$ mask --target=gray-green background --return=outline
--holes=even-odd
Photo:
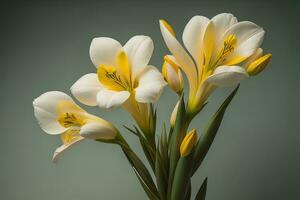
[[[231,12],[237,16],[239,20],[248,20],[256,22],[267,30],[263,48],[274,55],[268,69],[258,76],[243,81],[240,90],[228,110],[218,135],[203,165],[193,179],[194,192],[200,185],[204,178],[209,177],[207,200],[300,200],[300,171],[299,90],[299,19],[299,3],[287,0],[278,2],[264,1],[228,1],[152,1],[32,1],[1,1],[0,12],[1,31],[0,46],[1,135],[0,144],[0,200],[85,200],[147,199],[128,163],[118,147],[91,141],[86,141],[66,152],[59,164],[55,165],[51,163],[52,152],[60,143],[59,138],[45,134],[38,126],[33,116],[32,100],[44,92],[51,90],[59,90],[69,93],[69,88],[81,75],[96,71],[89,59],[88,50],[92,37],[107,36],[115,38],[124,44],[133,34],[144,34],[152,37],[156,47],[150,63],[160,67],[162,63],[162,56],[168,52],[161,37],[158,22],[159,18],[165,18],[173,25],[180,39],[185,24],[196,14],[211,17],[222,12]],[[122,128],[121,124],[132,124],[129,114],[120,109],[115,109],[109,112],[95,108],[84,107],[89,111],[115,123],[123,132],[135,149],[139,150],[138,141]],[[200,133],[207,119],[232,89],[220,89],[212,97],[201,117],[197,117],[192,126],[198,129]],[[166,88],[158,105],[159,121],[166,120],[176,100],[176,95]]]

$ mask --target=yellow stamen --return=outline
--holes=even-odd
[[[237,43],[237,40],[235,35],[233,34],[229,35],[228,35],[224,41],[223,54],[223,56],[226,56],[232,52],[233,52],[236,47]]]
[[[249,64],[248,68],[247,69],[248,74],[251,76],[257,75],[258,74],[265,69],[269,62],[270,62],[272,56],[271,54],[267,54],[261,57]]]
[[[187,156],[187,155],[191,153],[192,150],[196,144],[197,140],[197,133],[195,129],[192,130],[186,135],[181,144],[180,149],[180,153],[181,157]]]
[[[63,113],[58,116],[57,120],[62,126],[66,128],[73,127],[80,127],[84,125],[85,124],[85,120],[79,113],[75,113],[67,112],[65,113]]]
[[[175,38],[176,34],[174,30],[170,24],[165,20],[161,19],[160,21],[167,29]]]
[[[223,46],[219,51],[215,60],[213,68],[219,64],[224,64],[226,61],[227,63],[229,62],[233,63],[232,61],[234,60],[234,62],[235,63],[240,60],[235,58],[237,57],[235,57],[229,61],[227,61],[228,57],[235,49],[237,45],[237,39],[235,35],[234,34],[230,34],[224,39]]]

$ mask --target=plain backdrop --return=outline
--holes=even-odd
[[[46,91],[57,90],[70,94],[69,87],[82,75],[95,71],[88,54],[89,45],[93,37],[106,36],[115,38],[123,44],[133,35],[142,34],[152,37],[156,47],[150,63],[160,68],[163,61],[162,57],[169,52],[165,46],[160,33],[158,21],[161,18],[167,19],[173,26],[180,40],[185,25],[192,16],[199,15],[210,17],[222,12],[232,12],[240,21],[245,20],[253,21],[263,27],[266,32],[263,48],[274,55],[268,68],[260,75],[243,81],[239,91],[228,109],[218,134],[201,168],[193,178],[193,196],[205,177],[208,177],[208,185],[207,200],[300,200],[299,181],[300,177],[299,82],[299,33],[299,1],[263,1],[259,0],[243,1],[232,0],[158,1],[151,0],[145,1],[48,1],[44,0],[12,1],[5,0],[0,2],[0,76],[0,89],[1,93],[0,104],[1,121],[0,132],[0,200],[90,200],[147,199],[134,174],[118,146],[103,144],[92,141],[86,141],[66,152],[61,162],[56,165],[51,162],[54,149],[60,145],[59,137],[47,135],[39,127],[33,115],[32,100]],[[82,106],[89,111],[113,122],[136,150],[141,152],[137,139],[123,128],[122,124],[132,125],[133,121],[127,113],[121,109],[115,109],[108,111]],[[195,119],[190,128],[197,128],[200,133],[208,119],[233,88],[221,88],[215,92],[209,100],[209,104],[200,116]],[[166,88],[158,104],[158,125],[167,120],[176,100],[176,95]]]

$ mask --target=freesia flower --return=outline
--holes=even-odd
[[[181,71],[178,64],[177,64],[175,59],[174,57],[170,55],[166,55],[164,58],[164,63],[162,69],[162,73],[166,81],[172,90],[179,94],[180,94],[183,89],[184,85],[184,82]]]
[[[56,91],[51,91],[43,94],[37,98],[33,101],[34,113],[37,120],[41,128],[47,133],[51,135],[60,135],[63,145],[57,148],[53,156],[53,161],[56,162],[63,152],[74,144],[85,139],[90,139],[111,140],[115,139],[118,132],[114,126],[108,122],[102,119],[88,113],[81,108],[73,101],[71,97],[66,94],[62,92]]]
[[[262,43],[264,36],[264,30],[254,23],[247,21],[238,22],[236,18],[232,14],[222,13],[210,19],[203,16],[194,16],[187,24],[184,30],[182,38],[187,51],[184,48],[178,41],[175,36],[175,32],[171,26],[164,20],[160,20],[160,26],[163,37],[167,46],[181,68],[185,73],[189,82],[189,91],[188,111],[195,112],[199,110],[210,94],[216,87],[225,86],[232,86],[237,84],[248,76],[248,74],[244,64],[250,56],[256,52]]]
[[[147,104],[157,101],[161,94],[163,88],[166,84],[160,72],[155,67],[148,64],[153,52],[153,43],[150,37],[140,35],[132,37],[123,47],[118,41],[111,38],[104,37],[94,38],[90,47],[90,58],[97,69],[97,73],[92,73],[85,75],[78,80],[71,88],[72,93],[81,103],[92,106],[97,105],[102,108],[109,108],[122,105],[125,109],[129,111],[141,127],[147,128],[149,119],[147,118],[149,111]]]

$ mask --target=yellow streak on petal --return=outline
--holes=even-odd
[[[189,154],[195,145],[197,141],[197,133],[195,129],[192,130],[186,135],[181,144],[180,149],[180,153],[181,157],[183,157]]]
[[[210,22],[207,27],[205,32],[203,40],[204,44],[204,48],[205,60],[206,65],[208,65],[212,56],[214,50],[215,44],[215,31],[214,24],[211,22]]]
[[[61,135],[61,139],[63,143],[63,144],[67,145],[65,144],[69,144],[79,139],[80,138],[79,131],[80,130],[72,130],[70,129],[68,130],[62,134]]]
[[[165,20],[161,19],[160,21],[166,28],[175,38],[176,34],[174,30],[170,24]]]
[[[117,55],[116,62],[119,68],[120,74],[123,78],[124,76],[124,81],[131,82],[131,70],[128,57],[124,51],[120,51]]]
[[[63,114],[67,112],[78,113],[85,113],[85,111],[80,107],[72,101],[62,101],[57,104],[57,114],[59,115]]]
[[[247,69],[248,74],[252,76],[259,74],[260,72],[264,70],[270,61],[272,56],[271,54],[267,54],[261,57],[249,64],[248,68]]]
[[[227,60],[229,61],[225,61],[223,65],[235,65],[244,61],[248,58],[244,56],[242,56],[237,55],[229,59]]]

